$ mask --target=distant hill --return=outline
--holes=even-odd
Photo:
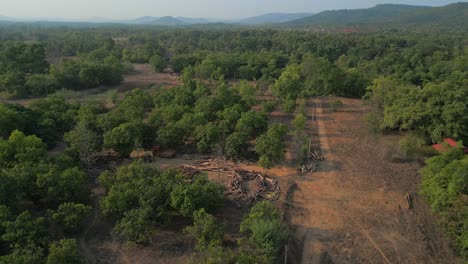
[[[311,16],[314,14],[310,13],[268,13],[270,14],[266,14],[247,18],[237,21],[237,23],[244,24],[252,24],[250,25],[259,24],[267,24],[282,23],[299,19]]]
[[[360,26],[366,27],[413,26],[444,26],[448,27],[452,26],[466,28],[468,27],[468,3],[456,3],[440,7],[414,6],[406,5],[384,4],[378,5],[374,7],[366,9],[342,10],[336,10],[326,11],[304,18],[284,23],[284,25],[291,26],[314,27],[337,27]]]
[[[150,23],[159,19],[159,17],[147,16],[142,16],[144,17],[139,17],[134,19],[125,21],[125,22],[133,24],[143,24]]]
[[[215,22],[219,22],[216,20],[212,20],[203,18],[199,18],[181,17],[175,17],[176,19],[181,21],[187,24],[205,24]]]
[[[6,16],[0,14],[0,21],[16,21],[17,19]]]
[[[150,22],[149,23],[149,24],[160,25],[172,26],[179,25],[183,25],[188,24],[183,21],[178,19],[171,16],[164,16],[166,17],[157,18],[157,19]]]

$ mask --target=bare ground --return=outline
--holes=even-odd
[[[418,173],[419,165],[413,162],[401,163],[393,163],[385,159],[385,149],[390,145],[397,144],[398,136],[377,137],[368,133],[362,121],[365,110],[360,100],[338,98],[345,104],[338,112],[333,112],[328,109],[327,105],[334,98],[312,101],[307,108],[308,114],[313,113],[315,101],[317,106],[319,141],[326,159],[321,164],[318,172],[299,177],[295,176],[288,179],[289,189],[285,195],[285,204],[286,218],[294,231],[294,235],[290,242],[290,263],[362,263],[457,263],[458,261],[450,248],[446,238],[435,224],[435,220],[430,213],[426,204],[421,201],[417,193],[420,180]],[[407,191],[413,198],[413,209],[407,210],[404,196]],[[308,126],[312,127],[312,117]]]

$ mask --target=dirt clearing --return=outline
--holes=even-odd
[[[416,162],[394,163],[385,159],[385,151],[389,146],[397,144],[399,136],[387,136],[379,137],[369,134],[362,121],[365,110],[360,100],[339,98],[345,105],[336,112],[331,111],[327,104],[337,98],[328,98],[309,102],[307,109],[308,114],[313,113],[316,106],[319,142],[325,158],[316,172],[290,178],[289,183],[290,188],[286,193],[287,220],[294,231],[294,235],[290,242],[293,248],[289,263],[353,263],[457,263],[447,240],[437,226],[426,205],[421,201],[417,193],[420,180],[418,173],[420,166]],[[405,203],[405,193],[410,193],[413,200],[413,209],[407,210]],[[309,127],[313,126],[313,119],[309,115]]]

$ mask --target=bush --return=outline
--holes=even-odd
[[[204,208],[198,210],[193,213],[193,217],[194,221],[192,226],[186,228],[183,230],[197,240],[197,249],[201,250],[210,246],[209,245],[217,244],[221,243],[224,235],[223,233],[222,226],[218,224],[215,217],[207,213]]]
[[[62,239],[57,243],[51,244],[48,257],[47,258],[47,264],[81,264],[85,263],[84,259],[80,256],[78,248],[78,242],[74,239]]]
[[[425,145],[425,141],[416,135],[410,134],[401,139],[399,143],[400,149],[405,159],[410,159],[410,160],[415,158],[422,153],[421,150],[424,145]]]
[[[338,100],[331,102],[330,105],[332,111],[335,112],[337,111],[337,109],[342,107],[343,105],[342,101]]]
[[[293,113],[296,109],[296,101],[294,100],[286,100],[285,102],[284,100],[282,107],[283,111],[285,111],[287,113]]]

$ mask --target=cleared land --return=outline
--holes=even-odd
[[[435,220],[417,194],[420,180],[418,170],[421,165],[416,162],[397,163],[390,160],[389,155],[398,143],[399,135],[377,136],[369,133],[363,122],[365,108],[360,100],[340,98],[311,99],[307,102],[308,134],[313,136],[312,145],[320,148],[326,159],[320,163],[319,171],[299,176],[294,162],[295,146],[292,134],[288,136],[286,159],[284,163],[269,170],[268,174],[277,178],[282,191],[280,200],[276,202],[293,232],[288,244],[288,263],[361,263],[455,263],[459,261],[452,252],[446,238],[435,224]],[[188,263],[194,244],[179,230],[188,223],[183,219],[177,219],[160,228],[151,245],[146,247],[129,246],[120,238],[112,234],[112,224],[104,220],[97,209],[103,190],[96,184],[94,188],[95,211],[80,239],[80,251],[86,256],[89,263],[156,263]],[[136,64],[133,72],[127,75],[122,85],[115,87],[102,87],[73,94],[69,97],[79,101],[105,100],[109,89],[116,89],[121,94],[134,88],[149,89],[154,86],[171,87],[178,85],[180,81],[167,74],[154,73],[148,65]],[[225,245],[235,245],[242,216],[248,212],[248,203],[228,200],[225,207],[215,215],[224,222],[226,229]],[[190,160],[179,157],[172,159],[157,159],[154,165],[164,167],[170,166],[191,165],[205,157],[192,155]],[[276,109],[270,116],[271,121],[289,125],[295,116]],[[209,172],[210,179],[226,184],[231,177],[226,173]],[[331,111],[329,103],[339,99],[345,104],[336,112]],[[257,165],[241,163],[238,167],[251,170],[262,171]],[[407,209],[405,194],[411,195],[413,209]],[[266,95],[263,100],[273,100]],[[28,104],[27,99],[18,102]]]
[[[420,165],[414,162],[395,163],[387,158],[387,153],[397,144],[398,136],[375,136],[368,133],[362,121],[365,110],[360,100],[339,98],[345,105],[336,112],[332,112],[327,105],[337,97],[311,101],[307,111],[312,114],[316,105],[319,141],[326,160],[321,164],[318,172],[299,177],[290,180],[290,188],[287,193],[288,220],[294,231],[295,235],[290,244],[296,251],[291,254],[290,263],[326,263],[330,259],[335,263],[456,263],[457,261],[449,247],[447,240],[437,226],[426,205],[420,199],[417,193],[420,180],[418,173]],[[412,209],[407,208],[405,193],[410,194],[412,201]],[[310,128],[315,125],[310,117]]]

